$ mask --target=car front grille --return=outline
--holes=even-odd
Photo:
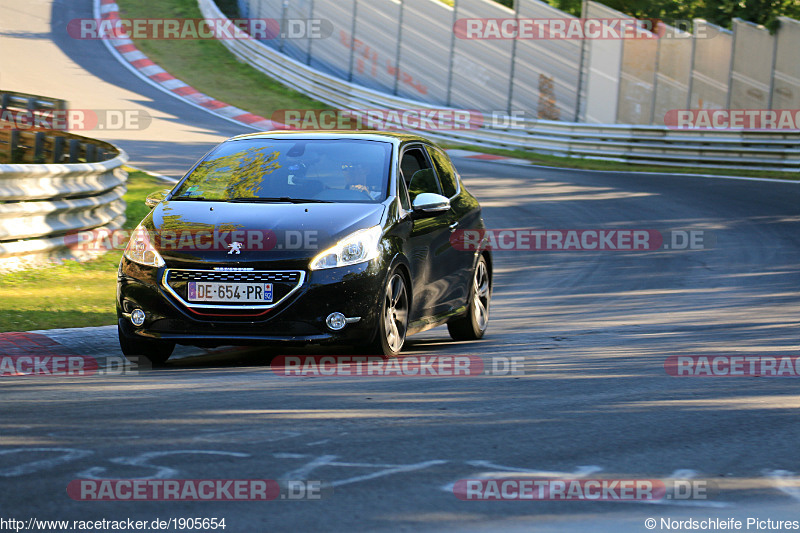
[[[168,269],[164,272],[162,283],[166,290],[179,300],[183,305],[193,308],[209,308],[234,310],[239,309],[269,309],[275,306],[301,287],[305,278],[305,272],[301,271],[226,271],[175,269]],[[273,302],[266,304],[227,302],[205,303],[188,301],[188,290],[189,282],[195,282],[238,283],[271,283],[273,287]]]

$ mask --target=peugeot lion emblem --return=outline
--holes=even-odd
[[[227,255],[236,254],[240,254],[243,243],[234,241],[229,245],[227,246],[231,249],[230,250]]]

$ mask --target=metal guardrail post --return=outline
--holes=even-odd
[[[459,0],[454,0],[452,25],[451,30],[451,42],[449,59],[448,80],[447,84],[446,103],[447,107],[451,105],[451,94],[453,78],[453,74],[455,50],[455,44],[456,40],[455,33],[455,27],[457,20]]]
[[[46,134],[40,131],[35,133],[34,150],[34,162],[39,163],[44,163],[44,145],[46,138]]]
[[[352,23],[351,28],[350,51],[350,55],[348,73],[348,81],[352,81],[353,77],[355,46],[357,23],[357,14],[358,0],[353,0]]]
[[[86,159],[87,163],[96,162],[97,160],[96,153],[97,155],[97,149],[95,145],[87,143],[85,146]]]
[[[653,88],[651,94],[651,108],[648,123],[652,125],[655,124],[655,110],[657,101],[657,97],[659,76],[659,69],[662,47],[663,39],[659,38],[657,41],[655,62],[653,76]]]
[[[55,138],[54,142],[52,163],[60,163],[63,157],[65,144],[65,138],[61,136]]]
[[[778,28],[775,35],[773,37],[773,45],[772,62],[771,66],[769,88],[767,100],[767,109],[773,109],[773,96],[775,88],[775,75],[776,71],[778,50],[780,29],[782,24],[779,18],[778,23]]]
[[[279,48],[280,52],[284,52],[284,47],[286,28],[288,16],[288,0],[283,0],[282,5],[282,10],[280,26],[280,37]]]
[[[586,30],[586,19],[588,12],[588,0],[582,0],[581,9],[582,30],[584,38],[581,39],[581,44],[576,95],[576,102],[575,107],[574,122],[579,122],[581,117],[581,108],[583,85],[584,85],[586,52],[588,44],[588,40],[585,38]]]
[[[69,159],[70,163],[77,163],[80,157],[81,147],[81,142],[76,139],[70,139],[69,144]]]
[[[514,84],[516,61],[516,57],[518,38],[515,38],[512,43],[511,61],[510,66],[507,111],[508,115],[512,114]],[[516,23],[517,31],[519,31],[519,9],[520,1],[516,0],[514,3],[514,14]]]
[[[311,35],[309,35],[307,49],[307,55],[306,64],[311,66],[312,56],[312,44],[314,40]],[[309,21],[313,21],[314,14],[315,0],[310,0],[309,17]]]
[[[692,45],[691,50],[691,56],[689,70],[689,77],[687,90],[686,109],[692,109],[692,93],[694,82],[694,73],[696,61],[697,39],[697,32],[693,31],[691,40]],[[692,23],[693,25],[693,30],[697,24],[697,19],[693,19]]]
[[[394,81],[393,94],[397,96],[399,89],[399,84],[401,65],[401,59],[403,28],[405,5],[405,0],[400,0],[398,23],[398,27],[397,42],[395,60],[395,77]]]
[[[9,162],[14,163],[18,156],[20,132],[17,130],[13,130],[11,133],[9,145]]]
[[[736,18],[732,19],[733,33],[731,48],[731,56],[726,95],[726,108],[730,109],[731,105],[734,70],[736,55],[736,44],[738,31],[737,30],[738,25],[735,23],[741,19]]]

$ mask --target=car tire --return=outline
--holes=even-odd
[[[485,257],[481,256],[474,270],[467,305],[468,309],[466,314],[451,320],[447,324],[449,333],[452,339],[458,341],[477,340],[483,337],[488,326],[489,316],[489,307],[491,296],[491,283],[488,266]]]
[[[390,271],[381,299],[380,312],[374,338],[372,342],[365,347],[364,353],[368,355],[377,355],[387,358],[396,357],[400,352],[404,344],[407,331],[410,305],[407,280],[399,268],[395,267]]]
[[[123,354],[127,357],[144,357],[150,362],[153,367],[160,367],[164,365],[173,352],[175,347],[175,343],[148,339],[132,338],[126,335],[118,324],[118,335],[120,347]]]

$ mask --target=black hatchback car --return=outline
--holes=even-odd
[[[451,244],[454,231],[484,229],[480,204],[465,188],[447,154],[427,139],[415,135],[379,132],[273,132],[237,136],[220,144],[200,160],[173,189],[147,197],[152,210],[134,232],[119,264],[117,295],[119,341],[124,355],[144,355],[156,364],[165,362],[177,344],[205,346],[256,344],[344,344],[358,347],[360,352],[392,357],[401,352],[406,336],[445,324],[454,340],[480,339],[487,329],[492,285],[492,260],[490,251],[479,246],[468,251]]]

